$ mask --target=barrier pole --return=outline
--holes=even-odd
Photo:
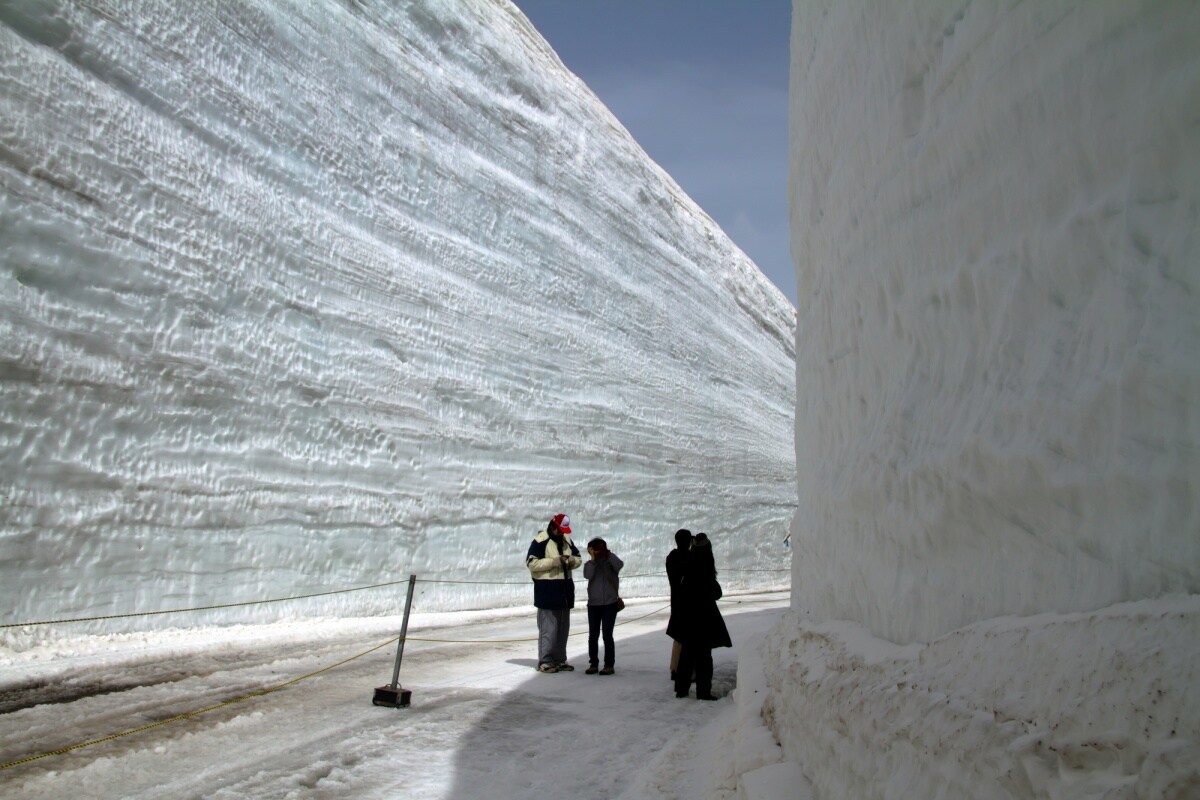
[[[411,699],[411,691],[402,688],[399,684],[399,675],[406,638],[412,602],[417,576],[413,573],[409,578],[409,583],[395,663],[391,683],[385,686],[375,688],[372,704],[393,707],[409,707]]]

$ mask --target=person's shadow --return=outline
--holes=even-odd
[[[538,665],[537,659],[507,659],[506,662],[507,663],[519,666],[526,666],[535,669]]]

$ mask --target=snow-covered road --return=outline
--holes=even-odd
[[[215,706],[214,710],[78,749],[0,770],[0,795],[25,798],[527,797],[548,792],[576,798],[639,796],[649,786],[668,797],[705,755],[679,741],[731,713],[732,702],[706,703],[675,699],[669,679],[665,600],[630,602],[617,629],[617,673],[614,677],[586,676],[586,615],[576,610],[570,652],[578,671],[548,676],[534,673],[536,631],[532,609],[413,615],[400,682],[414,693],[410,709],[391,709],[371,705],[372,689],[390,680],[399,618],[379,618],[70,639],[7,654],[0,675],[0,765],[117,734]],[[736,648],[716,651],[715,691],[723,696],[734,686],[739,646],[752,634],[766,629],[788,605],[788,593],[733,596],[722,603]],[[264,695],[240,699],[355,656],[379,644],[379,649]]]

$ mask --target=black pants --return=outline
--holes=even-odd
[[[685,641],[682,645],[679,663],[676,670],[675,690],[677,694],[688,694],[692,672],[695,671],[696,692],[697,698],[711,695],[713,668],[712,650],[705,644],[697,644],[693,642]]]
[[[601,606],[588,606],[589,637],[588,641],[590,666],[595,666],[599,665],[598,656],[598,641],[602,629],[604,645],[604,667],[613,667],[615,662],[615,649],[613,635],[613,629],[618,611],[617,603]]]

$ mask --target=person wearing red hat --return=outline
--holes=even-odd
[[[538,610],[538,671],[545,673],[571,671],[575,668],[567,662],[566,646],[569,633],[570,611],[574,607],[575,594],[571,571],[582,564],[580,553],[568,537],[571,533],[569,515],[559,513],[552,518],[544,531],[539,532],[528,549],[526,563],[532,577],[534,586],[534,603]]]

